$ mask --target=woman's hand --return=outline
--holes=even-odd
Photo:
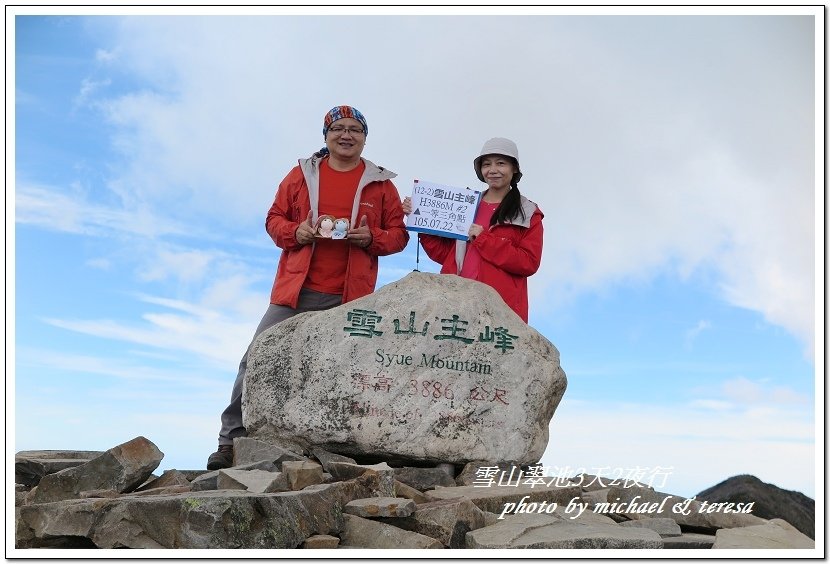
[[[402,205],[404,214],[408,216],[413,211],[412,208],[412,204],[411,197],[407,196],[402,202]]]
[[[471,242],[475,240],[475,238],[479,236],[484,230],[482,226],[477,224],[472,224],[468,231],[468,237]]]

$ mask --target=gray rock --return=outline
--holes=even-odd
[[[693,529],[689,532],[698,532],[709,533],[721,528],[745,527],[767,522],[751,514],[719,511],[709,503],[655,491],[649,488],[632,487],[628,488],[613,487],[609,490],[607,507],[614,513],[620,513],[631,519],[638,519],[662,517],[671,518],[683,527]],[[677,509],[688,510],[688,515],[674,511],[674,505],[685,504]],[[625,509],[634,507],[637,511],[623,510],[613,511],[613,507]],[[595,510],[601,510],[598,504]]]
[[[454,479],[456,474],[456,468],[454,464],[446,463],[440,463],[435,467],[446,472],[450,477]]]
[[[716,538],[712,549],[815,549],[815,541],[806,536],[784,520],[778,519],[773,519],[765,523],[752,526],[727,529],[721,529],[716,532]]]
[[[301,548],[306,549],[333,549],[337,548],[340,541],[338,537],[330,535],[314,535],[305,540]]]
[[[278,472],[269,472],[261,470],[241,470],[236,468],[220,469],[217,479],[217,489],[245,490],[254,493],[270,493],[290,490],[285,475]]]
[[[95,490],[83,491],[78,494],[78,498],[115,498],[120,496],[120,493],[112,489],[101,489]]]
[[[486,527],[500,523],[499,515],[488,511],[481,512],[484,514],[485,520],[484,526]]]
[[[299,314],[263,332],[251,347],[243,395],[243,417],[249,436],[274,444],[294,443],[299,451],[315,446],[356,457],[367,456],[423,462],[463,464],[471,460],[496,460],[521,463],[536,463],[547,447],[549,422],[566,388],[566,377],[559,364],[559,352],[546,338],[523,322],[488,285],[458,277],[414,272],[372,294],[327,311]]]
[[[104,509],[112,504],[122,503],[121,499],[90,498],[88,499],[76,499],[44,504],[25,505],[17,509],[16,537],[15,544],[16,548],[67,547],[80,547],[96,548],[90,537],[93,527]]]
[[[380,483],[380,495],[387,497],[395,497],[394,470],[385,463],[381,463],[372,465],[361,465],[342,462],[331,462],[329,465],[329,470],[335,480],[348,480],[364,475],[372,475],[377,476]]]
[[[296,461],[300,461],[305,460],[301,453],[294,452],[256,439],[251,437],[238,437],[233,440],[234,455],[233,466],[243,466],[267,460],[274,464],[276,468],[279,468],[283,461],[289,460]]]
[[[355,460],[349,457],[330,452],[320,447],[311,447],[310,450],[311,454],[320,462],[325,472],[329,472],[328,464],[332,462],[344,462],[352,464],[356,464]]]
[[[245,470],[260,470],[268,472],[280,472],[281,464],[278,466],[273,461],[266,459],[255,462],[233,466],[232,469]]]
[[[275,477],[271,484],[264,489],[263,493],[270,493],[286,491],[291,491],[291,487],[288,483],[287,476],[283,473],[278,472],[274,473]]]
[[[15,456],[15,483],[31,486],[37,485],[43,476],[80,465],[101,455],[102,451],[78,451],[56,450],[39,450],[35,451],[19,451]]]
[[[706,534],[683,532],[680,536],[674,537],[663,537],[664,549],[711,549],[715,541],[715,535],[710,535]]]
[[[205,469],[200,469],[196,470],[177,470],[180,474],[184,476],[187,480],[191,482],[197,478],[211,471]]]
[[[648,518],[621,522],[619,526],[641,528],[647,528],[656,531],[662,538],[671,537],[676,537],[682,534],[680,526],[672,519],[668,518]]]
[[[439,549],[444,547],[438,540],[413,532],[404,530],[391,525],[353,515],[346,514],[344,527],[340,535],[341,542],[340,547],[344,548],[415,549]]]
[[[155,488],[150,490],[138,491],[118,495],[122,498],[127,497],[148,497],[152,496],[156,497],[174,495],[193,491],[191,485],[172,485],[170,486]]]
[[[455,478],[447,473],[446,469],[441,468],[403,467],[394,469],[395,479],[416,489],[422,491],[433,489],[438,486],[443,487],[450,487],[456,485]]]
[[[344,512],[349,514],[367,518],[384,517],[407,517],[415,511],[416,503],[408,498],[386,497],[374,497],[363,499],[355,499],[346,504]]]
[[[69,499],[76,497],[83,491],[102,489],[113,489],[119,492],[129,492],[141,485],[159,464],[163,455],[154,444],[144,437],[139,437],[112,448],[99,456],[81,465],[43,476],[35,491],[32,503],[44,503]]]
[[[385,475],[394,481],[394,470],[384,462],[372,465],[366,465],[347,462],[331,461],[327,463],[328,470],[335,479],[340,480],[351,479],[369,472],[379,473]]]
[[[177,470],[167,470],[159,477],[141,486],[137,491],[142,491],[173,486],[189,486],[190,482],[185,475]]]
[[[606,503],[608,500],[608,494],[610,490],[606,488],[606,489],[583,491],[581,495],[583,500],[588,503],[591,510],[598,503]]]
[[[446,547],[456,549],[466,547],[466,532],[487,526],[486,514],[477,507],[467,498],[452,498],[418,505],[413,514],[409,517],[383,521],[401,528],[419,533],[438,540]]]
[[[647,529],[625,528],[615,524],[582,523],[576,520],[569,522],[558,515],[518,514],[506,518],[498,524],[466,533],[467,548],[506,549],[553,549],[601,548],[624,549],[630,548],[645,549],[658,549],[663,547],[663,542],[657,532]]]
[[[302,461],[284,461],[282,464],[282,470],[288,486],[292,490],[301,490],[308,486],[323,483],[323,470],[321,465],[307,460]]]
[[[246,479],[241,476],[255,471],[243,471],[238,474],[231,468],[220,469],[218,472],[217,481],[217,490],[233,490],[248,491],[247,484],[240,480],[251,481],[251,478]],[[265,492],[256,492],[260,494]]]
[[[134,489],[134,491],[138,491],[142,489],[149,484],[156,480],[160,478],[160,476],[154,473],[151,473],[138,487]]]
[[[262,494],[231,490],[194,492],[167,496],[133,494],[114,499],[82,499],[19,507],[18,547],[66,546],[84,539],[82,546],[108,548],[296,548],[314,534],[337,534],[343,529],[343,508],[350,500],[377,495],[378,476],[364,475],[354,480],[310,487],[298,492]]]
[[[220,470],[216,470],[214,471],[206,472],[191,481],[191,487],[192,491],[203,491],[218,490],[218,478]]]
[[[28,487],[22,484],[15,484],[15,507],[21,506],[26,502],[27,496],[30,490]]]
[[[404,497],[412,500],[417,504],[427,503],[435,500],[435,499],[420,491],[396,480],[394,483],[395,497]]]
[[[30,526],[21,518],[21,506],[15,506],[15,542],[14,547],[18,549],[25,548],[29,548],[33,547],[35,542],[34,532]],[[7,558],[8,560],[8,538],[7,541]],[[47,541],[44,540],[40,542],[46,543]]]
[[[24,494],[24,499],[23,497],[22,505],[25,505],[33,503],[34,498],[36,494],[37,486],[34,486],[33,488]]]
[[[550,515],[557,517],[563,522],[570,523],[574,522],[586,525],[605,525],[618,526],[617,522],[606,515],[595,513],[587,509],[580,513],[579,510],[570,510],[565,506],[558,506]]]
[[[482,510],[507,515],[514,511],[506,511],[508,504],[513,504],[513,510],[518,509],[523,499],[525,504],[545,502],[546,507],[555,502],[558,505],[566,504],[575,498],[580,499],[581,490],[578,486],[552,487],[538,486],[495,486],[487,487],[465,486],[455,486],[457,487],[439,488],[424,492],[437,499],[447,499],[461,497],[466,497]]]

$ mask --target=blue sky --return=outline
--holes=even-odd
[[[592,15],[324,16],[130,16],[18,15],[12,22],[14,75],[6,75],[14,113],[14,135],[7,127],[14,188],[7,191],[7,241],[14,241],[14,254],[7,254],[7,291],[14,308],[7,400],[14,432],[13,450],[55,449],[104,450],[141,434],[166,453],[159,470],[202,468],[215,440],[238,362],[265,308],[279,254],[262,226],[276,186],[295,162],[322,146],[321,121],[328,108],[345,102],[362,110],[370,126],[364,157],[397,172],[396,186],[406,196],[415,178],[480,189],[471,163],[486,138],[505,135],[518,143],[524,175],[520,188],[545,212],[545,246],[541,271],[531,278],[530,324],[557,345],[569,387],[551,423],[551,439],[542,463],[555,468],[672,469],[663,490],[688,496],[741,472],[816,497],[824,437],[817,437],[823,366],[822,326],[823,243],[817,236],[824,197],[816,163],[816,68],[816,8],[773,15]],[[404,252],[381,260],[380,285],[397,280],[415,267],[415,237]],[[420,269],[438,271],[421,252]]]

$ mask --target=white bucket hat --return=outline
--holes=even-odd
[[[522,176],[519,165],[519,159],[518,148],[514,142],[505,138],[496,137],[487,140],[481,150],[480,154],[474,161],[474,166],[477,176],[482,182],[486,182],[481,173],[481,161],[484,156],[496,154],[511,157],[515,160],[517,171],[511,180],[511,184],[517,184]]]

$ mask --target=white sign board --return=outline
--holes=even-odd
[[[481,193],[472,189],[447,186],[419,180],[415,180],[411,197],[412,203],[412,211],[407,219],[407,230],[466,240],[480,201]]]

